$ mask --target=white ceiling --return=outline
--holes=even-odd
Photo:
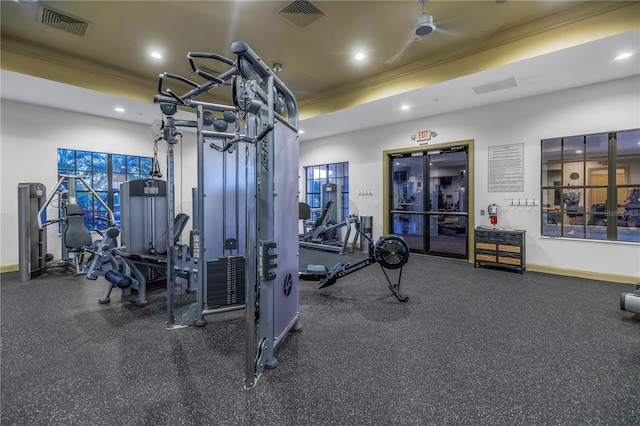
[[[372,122],[379,126],[422,118],[473,107],[508,101],[632,76],[640,76],[640,29],[518,62],[486,71],[462,77],[409,92],[303,120],[299,126],[305,132],[300,136],[301,142],[372,127]],[[152,121],[161,117],[158,106],[129,99],[3,70],[0,74],[0,97],[6,99],[150,125]],[[514,77],[518,86],[477,96],[472,88]],[[631,58],[615,62],[614,57],[624,51],[635,53]],[[123,107],[127,112],[120,113],[113,110],[117,106]],[[401,105],[410,105],[410,110],[400,110]],[[180,113],[182,117],[188,117],[188,113]]]

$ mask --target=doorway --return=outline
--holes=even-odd
[[[418,151],[388,153],[389,188],[388,232],[404,237],[412,252],[458,258],[469,259],[469,245],[469,144],[461,144],[439,148],[429,148]]]

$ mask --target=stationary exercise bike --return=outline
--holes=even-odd
[[[324,288],[334,285],[338,279],[375,263],[379,263],[389,285],[389,288],[400,302],[407,302],[410,297],[400,294],[400,286],[402,275],[402,268],[407,263],[410,253],[408,245],[400,236],[394,235],[381,236],[375,244],[369,236],[363,233],[362,235],[367,239],[369,257],[353,263],[338,263],[328,271],[325,266],[309,265],[306,273],[300,273],[300,279],[307,280],[312,280],[320,278],[319,285],[319,289]],[[397,283],[392,283],[385,269],[400,269]],[[355,223],[356,229],[359,229],[360,223]]]

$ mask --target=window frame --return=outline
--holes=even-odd
[[[628,129],[579,135],[541,139],[540,180],[540,215],[541,237],[558,237],[596,241],[617,241],[640,244],[640,233],[624,232],[625,226],[632,230],[628,217],[634,211],[624,208],[625,197],[636,188],[640,188],[640,181],[634,181],[640,170],[640,129]],[[624,133],[629,133],[633,139],[638,132],[638,146],[631,146],[631,153],[621,165],[618,161],[618,141]],[[580,193],[583,207],[577,214],[567,212],[567,204],[563,201],[567,193],[575,190]],[[603,170],[602,176],[606,176],[606,184],[597,184],[592,181],[593,171]],[[607,145],[604,149],[589,148],[589,143],[600,140],[601,146],[605,136]],[[596,190],[601,197],[606,196],[604,202],[597,203]],[[627,177],[627,182],[617,182],[619,175]],[[579,219],[577,225],[571,221],[572,214]],[[568,188],[569,180],[577,180],[576,184]],[[559,180],[551,179],[552,173],[559,174]],[[605,226],[604,233],[598,231],[598,226]],[[565,150],[565,140],[572,148]],[[595,161],[600,161],[600,167],[596,167]],[[576,144],[576,140],[581,140],[581,144]],[[555,229],[548,225],[556,225]],[[640,219],[635,222],[640,225]]]
[[[338,163],[332,163],[304,166],[305,174],[305,202],[311,207],[311,221],[315,221],[320,215],[323,207],[321,204],[321,196],[322,186],[327,183],[335,183],[341,185],[342,206],[342,218],[349,216],[349,175],[348,177],[349,166],[349,162],[340,162]]]
[[[65,148],[57,148],[57,163],[58,181],[62,175],[81,176],[87,180],[95,191],[113,212],[116,220],[115,226],[119,227],[120,209],[119,197],[120,193],[120,184],[129,180],[149,178],[153,162],[152,157],[114,153],[99,152]],[[110,226],[108,221],[95,218],[108,216],[94,200],[90,192],[76,188],[78,202],[83,206],[85,222],[90,230],[103,230]],[[102,186],[97,190],[95,180],[99,174],[106,174],[106,178],[101,180]],[[81,201],[86,197],[91,197],[91,208]],[[78,154],[82,156],[82,164],[78,164]],[[74,167],[61,167],[61,165],[68,166],[72,160]],[[59,205],[59,217],[62,217],[62,212]],[[87,158],[91,158],[89,162],[85,162]],[[117,176],[120,180],[114,180]]]

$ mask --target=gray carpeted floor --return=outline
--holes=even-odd
[[[411,299],[402,304],[390,293],[379,265],[373,265],[339,280],[336,285],[319,291],[315,282],[300,282],[302,333],[292,334],[278,349],[279,368],[266,372],[252,391],[243,390],[244,320],[242,311],[209,317],[207,327],[168,331],[164,329],[164,294],[160,291],[149,294],[150,305],[140,309],[114,292],[110,306],[97,304],[105,282],[93,282],[58,270],[26,283],[17,283],[17,273],[1,275],[2,352],[1,357],[2,425],[283,425],[552,424],[575,425],[596,424],[619,425],[637,424],[640,414],[640,319],[619,309],[619,292],[633,290],[632,286],[527,272],[521,274],[479,268],[462,261],[413,255],[403,272],[402,289]],[[323,262],[318,254],[304,252],[300,257],[315,263]],[[324,260],[329,267],[341,259],[333,253]]]

